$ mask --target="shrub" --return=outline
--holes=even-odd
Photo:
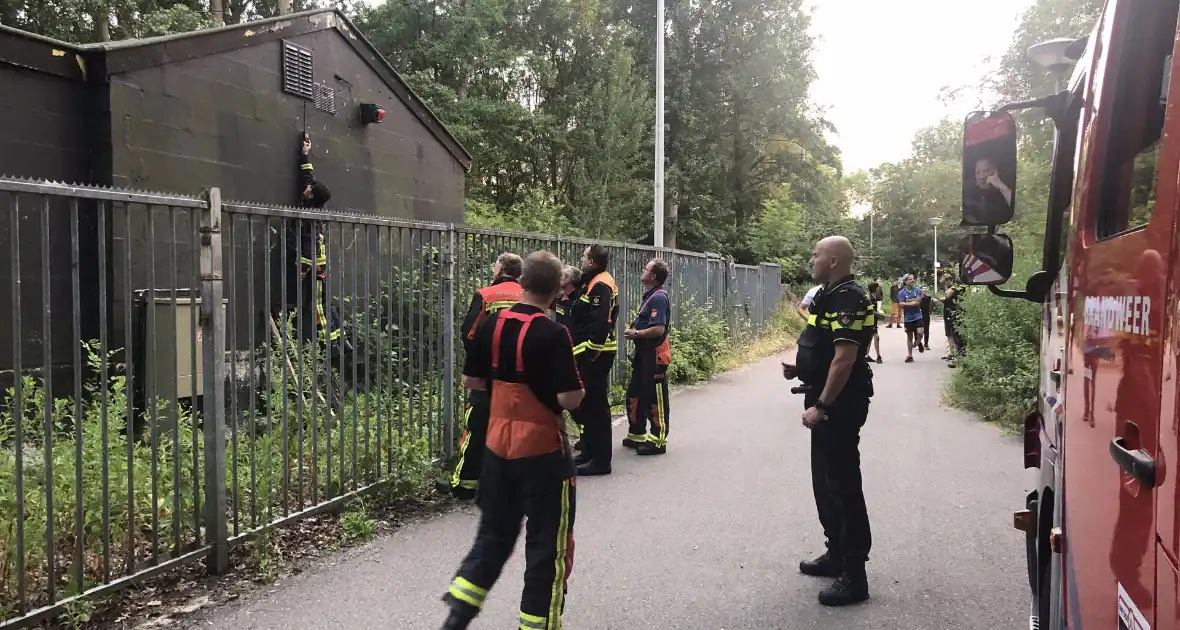
[[[670,337],[672,356],[668,371],[669,383],[692,383],[706,380],[717,372],[720,358],[728,341],[726,323],[711,317],[708,309],[685,305],[681,318],[681,326],[673,328]]]

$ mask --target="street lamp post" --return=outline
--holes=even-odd
[[[665,13],[664,0],[657,0],[656,13],[656,56],[655,135],[653,233],[653,244],[657,247],[664,247],[664,73]]]
[[[938,259],[938,226],[942,223],[943,219],[940,217],[929,217],[929,223],[933,226],[934,256],[933,269],[934,273],[933,278],[934,285],[937,285],[938,281],[939,262]]]

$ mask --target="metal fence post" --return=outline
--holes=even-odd
[[[443,417],[447,419],[443,429],[447,458],[453,456],[456,417],[454,412],[455,378],[456,365],[455,360],[455,323],[454,319],[455,301],[455,261],[458,248],[457,232],[454,224],[447,224],[446,237],[442,253],[444,274],[443,291],[444,345],[443,368]]]
[[[211,546],[207,562],[209,571],[214,574],[224,573],[229,567],[227,541],[228,537],[227,518],[225,416],[225,348],[226,314],[222,307],[223,292],[221,218],[221,191],[214,187],[207,190],[207,206],[201,214],[199,252],[201,280],[200,326],[202,337],[203,379],[202,390],[202,406],[204,443],[205,489],[204,522],[207,540]]]

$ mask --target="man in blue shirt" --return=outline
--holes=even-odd
[[[653,259],[645,266],[641,279],[645,289],[640,308],[631,326],[624,331],[624,336],[634,343],[631,377],[627,392],[628,435],[623,441],[623,447],[634,448],[639,455],[657,455],[666,453],[669,411],[667,371],[670,360],[670,347],[668,339],[670,316],[670,302],[663,288],[669,273],[667,264],[659,259]]]
[[[920,353],[924,352],[923,337],[923,316],[921,308],[922,292],[916,285],[914,274],[906,274],[904,282],[904,286],[899,292],[899,298],[903,311],[903,319],[907,337],[907,354],[906,363],[913,363],[912,351],[916,344]]]

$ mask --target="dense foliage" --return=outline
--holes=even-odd
[[[965,231],[958,227],[961,199],[961,118],[945,119],[916,133],[909,158],[850,175],[845,180],[852,196],[873,206],[873,248],[868,248],[869,223],[862,220],[856,239],[869,255],[863,271],[875,277],[897,277],[899,271],[917,271],[929,280],[932,260],[930,217],[944,218],[939,234],[939,260],[952,265],[957,257],[957,240]],[[1039,305],[996,297],[981,288],[965,297],[962,329],[969,351],[952,378],[949,394],[953,402],[990,420],[1018,421],[1036,397],[1042,311]],[[1023,14],[1008,49],[978,87],[982,98],[978,103],[962,103],[964,111],[1043,96],[1054,90],[1054,78],[1045,70],[1026,61],[1026,51],[1033,43],[1060,37],[1079,37],[1088,33],[1102,8],[1101,0],[1037,0]],[[1052,126],[1035,111],[1019,113],[1017,204],[1015,220],[1000,230],[1013,238],[1016,255],[1012,285],[1020,289],[1030,274],[1041,267],[1052,145]]]
[[[652,242],[655,19],[652,5],[622,0],[401,0],[370,4],[333,1],[354,18],[368,37],[476,157],[467,185],[472,222],[629,241]],[[812,81],[810,18],[801,0],[702,1],[675,0],[666,5],[666,197],[668,241],[684,249],[732,254],[745,263],[757,256],[792,259],[796,254],[770,235],[784,232],[776,222],[789,207],[832,224],[847,212],[839,153],[824,137],[830,126],[806,97]],[[295,11],[327,0],[0,0],[0,23],[75,42],[141,37],[208,27],[220,20],[229,23],[275,15],[285,2]]]

